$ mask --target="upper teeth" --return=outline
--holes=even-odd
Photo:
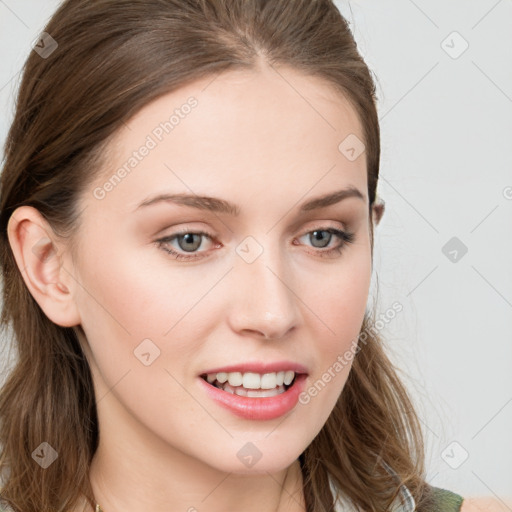
[[[228,373],[224,372],[214,373],[207,374],[207,382],[212,383],[216,380],[220,383],[225,383],[227,380],[231,386],[242,386],[248,389],[272,389],[283,384],[288,385],[293,381],[295,375],[295,371],[282,371],[277,372],[261,374],[250,372],[240,373],[242,372],[232,372]]]

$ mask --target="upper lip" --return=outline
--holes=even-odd
[[[224,372],[227,373],[238,372],[242,373],[251,372],[262,374],[283,371],[293,371],[296,373],[302,373],[307,374],[307,368],[301,364],[289,361],[282,361],[268,362],[266,363],[253,361],[255,362],[245,362],[222,367],[217,367],[203,371],[200,375]]]

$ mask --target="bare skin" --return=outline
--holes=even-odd
[[[461,512],[509,512],[512,508],[512,499],[510,498],[504,500],[487,497],[476,497],[472,498],[465,498],[461,507]]]
[[[347,100],[325,83],[292,70],[261,66],[258,70],[230,73],[198,82],[161,97],[144,108],[118,133],[113,160],[98,181],[81,196],[82,222],[76,234],[81,248],[75,258],[36,210],[26,206],[16,209],[8,224],[9,239],[28,288],[47,316],[59,326],[82,326],[81,342],[91,367],[98,406],[100,443],[89,472],[94,493],[104,512],[191,511],[297,512],[305,509],[298,458],[324,425],[346,383],[351,361],[307,404],[298,403],[289,414],[268,421],[240,418],[207,397],[198,376],[206,369],[250,361],[293,361],[307,367],[306,390],[347,350],[354,350],[366,307],[372,267],[369,223],[377,224],[384,211],[376,206],[369,216],[365,152],[353,161],[337,148],[348,135],[364,139],[357,115]],[[199,103],[114,188],[103,185],[147,139],[154,129],[191,96]],[[239,205],[239,217],[162,202],[138,209],[139,204],[152,195],[169,192],[218,197]],[[303,202],[349,187],[359,190],[362,197],[351,196],[324,208],[300,213]],[[185,233],[207,232],[192,253],[177,239],[160,247],[155,241],[183,229]],[[150,365],[143,364],[133,351],[147,338],[160,352]],[[263,454],[254,467],[245,466],[236,453],[250,442]],[[247,243],[250,236],[250,251],[263,250],[250,264],[235,250]],[[327,229],[354,233],[354,240],[347,244]],[[176,260],[163,247],[198,258],[187,261]],[[93,190],[110,188],[100,200]]]

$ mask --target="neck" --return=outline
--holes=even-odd
[[[204,470],[193,475],[186,471],[174,471],[178,466],[168,463],[169,471],[163,472],[149,472],[148,467],[152,465],[147,460],[137,471],[135,463],[126,466],[126,460],[118,460],[119,464],[115,463],[112,457],[108,462],[100,452],[94,456],[90,474],[94,494],[99,506],[95,512],[139,512],[144,509],[154,512],[167,512],[171,510],[181,510],[189,512],[196,512],[205,507],[211,512],[223,512],[227,510],[236,510],[246,512],[296,512],[305,510],[302,489],[302,476],[298,461],[280,473],[251,476]]]

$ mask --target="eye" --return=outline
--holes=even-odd
[[[202,257],[201,252],[195,253],[202,245],[201,236],[213,240],[213,235],[203,231],[195,231],[184,229],[179,232],[160,239],[156,240],[156,244],[165,251],[170,254],[177,260],[194,260]],[[346,245],[353,242],[355,238],[354,233],[345,232],[331,227],[320,227],[309,231],[302,235],[299,239],[309,236],[312,241],[314,247],[322,249],[328,246],[334,237],[340,241],[335,246],[326,250],[313,251],[313,253],[322,256],[331,256],[335,253],[340,254]],[[168,245],[175,241],[178,245],[177,249],[184,252],[179,252]]]
[[[327,247],[334,237],[341,241],[336,245],[328,250],[320,251],[313,251],[322,256],[333,256],[335,253],[340,254],[347,244],[352,243],[355,238],[355,234],[328,227],[319,227],[302,235],[300,238],[305,237],[309,237],[315,248],[323,248]]]
[[[197,250],[202,244],[201,237],[206,237],[211,240],[213,236],[203,231],[195,231],[184,229],[178,233],[159,239],[156,242],[160,248],[172,255],[176,260],[190,260],[200,258],[200,254],[196,255],[196,254],[189,255],[178,252],[168,246],[168,244],[175,240],[177,241],[179,246],[178,248],[186,252],[192,252]]]

